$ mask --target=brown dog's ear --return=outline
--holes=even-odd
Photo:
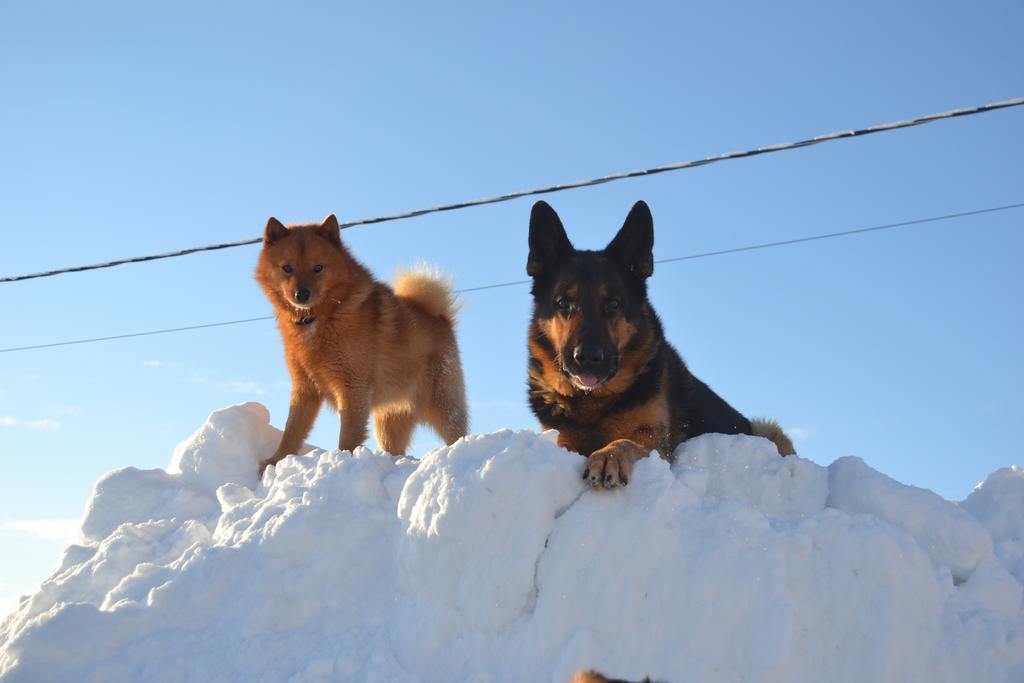
[[[264,242],[264,246],[269,246],[288,235],[288,229],[274,217],[270,217],[265,227]]]
[[[341,246],[340,233],[340,226],[337,218],[335,214],[331,212],[322,222],[317,231],[322,236],[337,246]]]
[[[526,271],[532,278],[549,271],[566,255],[575,251],[557,214],[552,207],[543,201],[538,201],[534,204],[531,214],[529,232],[529,244],[530,248]]]
[[[620,230],[605,249],[605,254],[628,272],[642,279],[649,277],[653,272],[653,246],[654,240],[653,219],[648,205],[642,200],[635,203]]]

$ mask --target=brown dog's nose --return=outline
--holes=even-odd
[[[304,288],[301,288],[295,291],[294,296],[295,300],[299,303],[304,303],[308,301],[310,297],[310,293],[308,289]]]
[[[575,347],[573,354],[574,360],[583,368],[599,364],[603,361],[604,357],[603,349],[597,345],[581,345]]]

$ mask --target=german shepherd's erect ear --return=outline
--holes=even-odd
[[[620,230],[604,250],[606,256],[617,263],[626,271],[643,280],[651,276],[653,272],[653,245],[654,241],[653,220],[649,207],[644,201],[640,200],[635,203]]]
[[[575,251],[557,214],[551,206],[543,201],[538,201],[534,204],[531,214],[529,232],[529,244],[530,250],[527,265],[527,273],[532,277],[551,273],[562,258]]]
[[[341,247],[340,234],[340,228],[338,220],[335,214],[331,212],[323,221],[317,230],[318,234],[337,246]]]
[[[288,235],[288,229],[279,221],[275,217],[270,217],[265,227],[264,242],[264,246],[269,246]]]

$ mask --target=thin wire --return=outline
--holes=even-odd
[[[519,198],[596,185],[619,180],[702,166],[717,162],[800,148],[840,139],[858,137],[925,124],[940,120],[989,112],[995,110],[1024,105],[1024,97],[968,108],[961,108],[911,119],[854,130],[839,131],[795,142],[778,144],[639,170],[618,173],[601,177],[540,188],[518,191],[487,198],[473,200],[341,223],[342,229],[358,226],[406,219],[424,215],[508,201]],[[171,258],[202,252],[256,244],[262,241],[260,237],[149,255],[126,258],[105,262],[0,278],[0,283],[48,277],[62,274],[107,268],[128,264]]]
[[[1024,203],[1016,203],[1007,205],[926,218],[837,232],[758,244],[658,260],[654,263],[667,263],[769,248],[800,243],[886,230],[909,226],[1001,211],[1024,207]]]
[[[132,333],[59,342],[0,349],[0,353],[12,352],[80,344],[154,335],[209,328],[246,323],[273,319],[273,315],[259,317],[213,323]]]
[[[862,228],[744,246],[727,249],[656,260],[656,264],[669,263],[737,253],[834,238],[868,233],[995,212],[1010,210],[1024,207],[1024,202],[906,221]],[[225,326],[260,321],[272,320],[275,316],[264,316],[244,319],[117,335],[0,349],[0,353],[12,352],[138,337]],[[529,284],[531,280],[519,280],[454,290],[455,293],[466,293]]]

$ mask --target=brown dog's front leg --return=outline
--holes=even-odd
[[[628,439],[618,439],[592,453],[587,459],[582,478],[595,488],[613,489],[619,486],[625,486],[632,477],[634,465],[637,460],[647,457],[653,449]]]
[[[259,468],[260,477],[269,465],[275,464],[288,455],[296,453],[309,434],[323,401],[322,396],[316,393],[293,391],[289,413],[281,442],[273,456],[261,462]]]
[[[367,436],[367,427],[370,410],[370,404],[369,397],[366,392],[347,391],[341,411],[341,425],[339,439],[339,449],[350,451],[363,444]]]

